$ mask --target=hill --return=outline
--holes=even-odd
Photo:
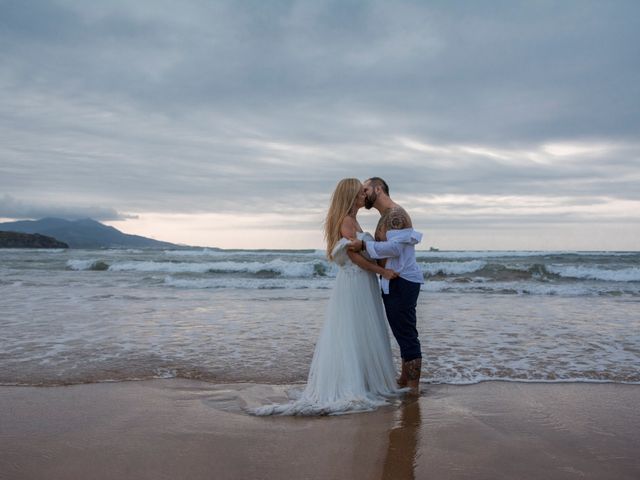
[[[70,248],[180,248],[179,246],[168,242],[159,241],[142,236],[126,234],[113,227],[108,226],[89,218],[77,220],[68,220],[57,218],[42,218],[44,219],[0,223],[0,231],[8,231],[49,236],[66,243]]]
[[[0,248],[68,248],[67,244],[59,241],[51,237],[42,235],[8,231],[0,231]]]

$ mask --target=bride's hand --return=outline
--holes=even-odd
[[[381,275],[386,279],[391,280],[397,278],[399,275],[399,273],[393,270],[389,269],[384,269],[384,273]]]
[[[362,241],[356,238],[349,238],[350,242],[348,248],[351,251],[358,252],[362,250]]]

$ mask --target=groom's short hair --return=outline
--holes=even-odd
[[[367,180],[371,185],[374,188],[378,186],[382,188],[384,192],[388,197],[389,193],[389,188],[387,183],[382,178],[378,177],[372,177]]]

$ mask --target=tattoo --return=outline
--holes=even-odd
[[[386,239],[386,229],[384,228],[385,222],[385,217],[381,216],[377,225],[375,232],[375,240],[378,241],[385,241]]]
[[[385,224],[387,230],[396,230],[408,228],[411,228],[412,226],[410,218],[406,211],[401,207],[394,207],[389,210],[385,215],[386,219]]]
[[[386,241],[386,232],[389,230],[396,230],[408,228],[412,228],[412,223],[410,218],[406,211],[402,207],[396,206],[386,211],[381,217],[376,228],[375,235],[376,241]]]

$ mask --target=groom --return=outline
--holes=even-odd
[[[411,219],[405,210],[390,198],[388,184],[380,177],[372,177],[364,182],[365,197],[365,209],[377,208],[381,216],[376,229],[374,241],[353,240],[349,248],[354,251],[366,250],[370,257],[377,260],[380,264],[399,273],[399,277],[393,280],[381,279],[382,296],[389,324],[400,348],[402,360],[402,372],[397,382],[400,387],[409,387],[413,393],[418,394],[422,355],[416,327],[416,306],[421,284],[424,283],[422,271],[417,264],[415,256],[415,245],[421,241],[422,234],[412,229]]]

